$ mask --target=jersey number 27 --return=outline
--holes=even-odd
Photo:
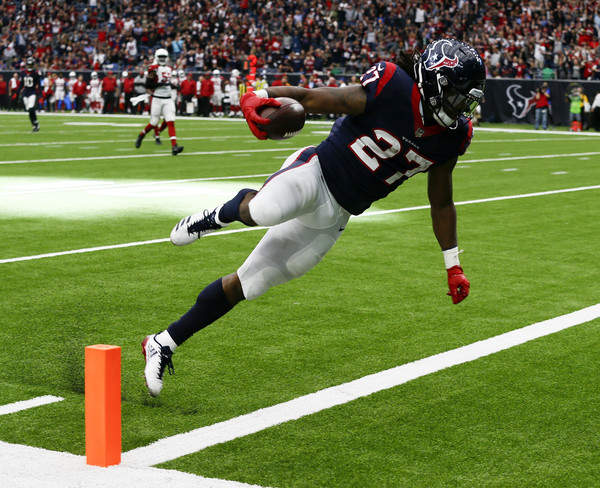
[[[402,149],[401,142],[394,136],[388,132],[382,129],[375,129],[373,132],[377,141],[385,143],[387,148],[382,148],[377,142],[367,135],[364,135],[355,140],[349,147],[360,161],[368,167],[372,172],[376,172],[381,165],[381,161],[395,157]],[[426,171],[434,162],[420,155],[411,148],[404,154],[404,158],[411,167],[407,170],[403,172],[397,171],[383,181],[390,185],[404,177],[409,178],[415,174],[421,172]]]

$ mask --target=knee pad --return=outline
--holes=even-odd
[[[242,269],[238,270],[238,274],[241,283],[244,296],[247,300],[252,300],[258,298],[266,293],[271,287],[289,281],[278,268],[266,266],[261,269],[253,273],[245,274]]]
[[[276,201],[263,202],[260,196],[260,191],[249,203],[249,210],[252,220],[259,225],[269,227],[273,226],[281,222],[283,217],[283,211]]]

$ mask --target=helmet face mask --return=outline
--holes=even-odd
[[[483,90],[476,88],[472,88],[467,92],[462,92],[455,87],[451,87],[442,91],[442,109],[444,113],[454,120],[458,119],[461,115],[469,119],[473,117],[475,111],[483,96]]]
[[[442,126],[451,127],[463,116],[470,119],[481,101],[485,84],[485,68],[479,55],[472,47],[460,41],[451,38],[432,42],[425,50],[415,65],[415,72],[419,88],[423,101],[435,121]]]
[[[30,57],[26,59],[26,69],[30,71],[34,69],[35,63],[35,62],[34,58]]]
[[[163,48],[159,48],[155,53],[155,62],[161,66],[165,66],[169,57],[168,51]]]

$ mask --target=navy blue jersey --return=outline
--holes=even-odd
[[[461,117],[455,128],[447,129],[439,125],[424,126],[421,114],[421,97],[416,83],[405,71],[393,63],[381,62],[369,69],[360,79],[367,96],[366,108],[360,116],[345,116],[335,122],[328,137],[316,148],[327,185],[338,203],[350,213],[357,215],[365,211],[373,202],[386,196],[414,174],[428,171],[434,166],[443,164],[465,152],[472,138],[473,129],[471,122]]]
[[[26,97],[37,94],[38,90],[41,86],[41,76],[37,70],[30,71],[26,70],[22,70],[20,76],[20,87],[23,91],[23,96]]]

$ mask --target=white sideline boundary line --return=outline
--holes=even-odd
[[[169,242],[169,238],[161,238],[152,240],[127,243],[72,250],[11,258],[0,259],[0,264],[5,264],[24,261],[35,260],[77,254],[92,252],[139,246],[158,243]],[[534,197],[573,192],[600,189],[600,185],[590,186],[564,189],[514,195],[495,197],[473,200],[459,202],[455,202],[456,206],[490,202]],[[409,207],[396,209],[366,212],[352,218],[362,218],[388,214],[427,209],[431,207],[428,204],[423,206]],[[242,232],[248,232],[265,229],[265,227],[246,227],[246,228],[223,231],[207,235],[206,237],[213,237]]]
[[[28,400],[20,401],[0,406],[0,416],[15,413],[24,410],[34,408],[40,406],[62,401],[65,399],[63,398],[50,395],[45,395]]]
[[[580,324],[591,321],[600,317],[600,303],[577,311],[540,322],[465,346],[373,374],[336,386],[328,388],[279,404],[185,433],[162,439],[144,447],[137,448],[123,454],[123,464],[127,466],[152,466],[203,450],[209,447],[262,431],[268,428],[325,410],[385,390],[401,385],[415,379],[458,365],[473,361]]]

